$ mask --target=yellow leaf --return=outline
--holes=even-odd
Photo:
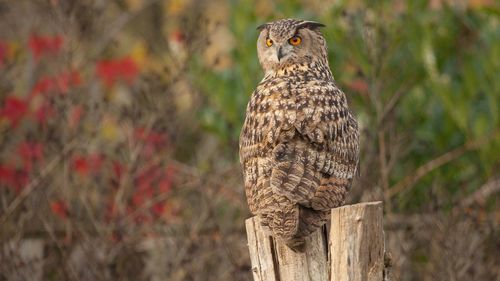
[[[141,68],[145,65],[147,58],[147,50],[146,46],[144,42],[138,42],[133,48],[130,54],[132,58]]]
[[[143,0],[126,0],[127,5],[131,11],[136,11],[140,9],[143,5]]]
[[[20,47],[18,42],[17,42],[12,41],[7,43],[7,48],[6,57],[10,59],[15,57],[16,54],[20,51]]]
[[[107,141],[115,142],[120,140],[123,139],[123,135],[119,127],[118,126],[116,121],[111,118],[107,117],[104,117],[104,120],[100,128],[100,134],[103,139]]]
[[[469,0],[468,2],[468,6],[472,8],[492,7],[495,5],[493,0]]]
[[[191,1],[187,0],[171,0],[173,1],[168,1],[166,5],[166,10],[167,14],[172,15],[170,16],[178,15],[184,10],[189,3]]]

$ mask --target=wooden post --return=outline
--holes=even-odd
[[[382,202],[371,202],[345,206],[332,210],[329,240],[326,231],[317,231],[307,238],[304,253],[298,253],[294,252],[281,242],[273,238],[262,228],[258,216],[246,220],[247,235],[254,281],[345,281],[382,281],[382,274],[384,267],[384,245],[382,223]]]
[[[263,230],[258,217],[253,217],[246,220],[246,227],[254,281],[306,281],[327,280],[328,276],[327,257],[327,242],[325,235],[319,230],[306,239],[305,249],[305,253],[297,253],[293,251],[280,241],[275,239]]]
[[[383,281],[384,259],[384,248],[383,217],[382,202],[371,202],[359,204],[344,206],[338,208],[332,209],[330,237],[329,242],[330,246],[331,268],[331,281],[357,280],[364,281]]]

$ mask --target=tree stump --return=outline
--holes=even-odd
[[[305,249],[304,253],[298,253],[293,251],[280,241],[273,238],[263,229],[257,216],[246,220],[247,235],[252,267],[252,273],[254,281],[319,281],[323,280],[340,281],[382,281],[384,266],[384,247],[382,202],[371,202],[352,205],[348,205],[333,209],[331,213],[331,220],[328,225],[329,232],[322,228],[314,233],[306,239]]]

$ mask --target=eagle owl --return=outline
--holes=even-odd
[[[357,121],[350,111],[344,94],[335,83],[328,63],[326,42],[319,29],[324,25],[315,22],[291,19],[283,19],[259,26],[260,34],[257,42],[258,58],[265,72],[265,76],[252,94],[246,110],[246,116],[239,141],[240,159],[244,176],[245,191],[249,207],[252,213],[259,216],[264,227],[270,230],[274,237],[284,241],[288,246],[297,251],[303,251],[304,238],[316,230],[328,220],[330,209],[342,205],[356,172],[359,152],[358,129]]]

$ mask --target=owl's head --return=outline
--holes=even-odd
[[[275,71],[299,64],[301,65],[314,62],[323,64],[327,64],[327,51],[325,41],[319,29],[325,25],[316,22],[292,19],[283,19],[264,24],[256,28],[261,31],[257,43],[258,56],[261,65],[266,72]]]

